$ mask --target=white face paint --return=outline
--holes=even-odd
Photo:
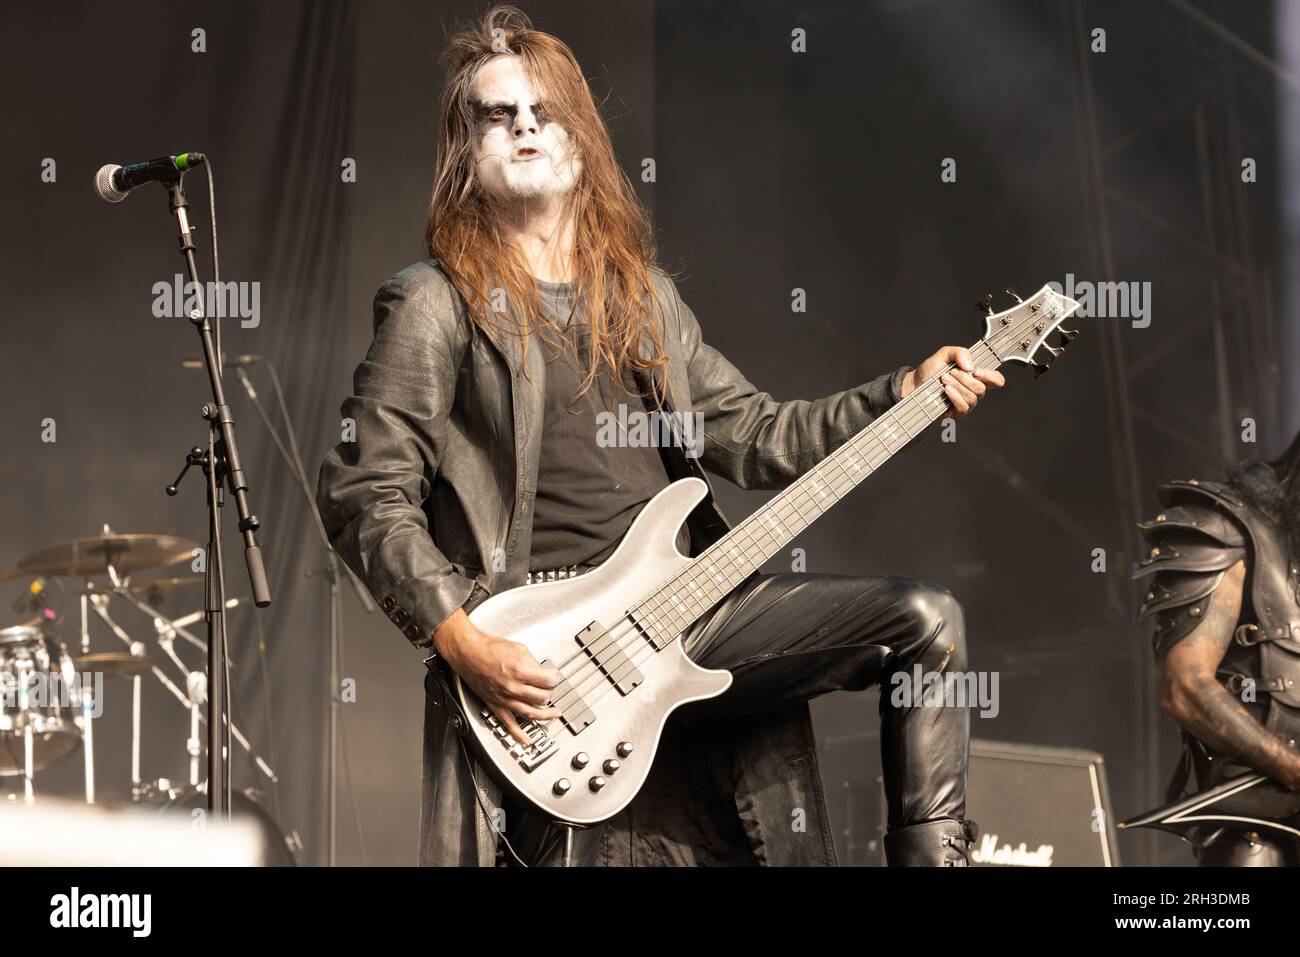
[[[569,132],[548,117],[541,93],[533,87],[522,57],[503,53],[487,62],[476,75],[470,95],[470,105],[475,114],[476,122],[472,153],[479,184],[487,195],[508,202],[560,197],[571,191],[581,171],[581,163]]]

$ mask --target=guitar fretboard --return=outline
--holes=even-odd
[[[888,460],[932,424],[952,411],[938,374],[918,387],[733,529],[630,611],[657,649],[674,639]],[[977,368],[996,369],[1002,362],[983,339],[969,350]]]

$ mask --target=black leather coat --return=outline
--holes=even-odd
[[[424,260],[396,273],[375,295],[373,344],[354,374],[354,392],[342,404],[346,439],[327,454],[320,471],[316,500],[332,544],[408,639],[425,648],[434,629],[459,606],[470,610],[485,597],[524,583],[529,564],[532,512],[543,422],[544,351],[537,343],[493,342],[470,320],[464,303],[437,260]],[[672,726],[643,794],[607,827],[599,858],[604,863],[696,863],[737,858],[775,864],[831,864],[835,861],[807,704],[783,712],[729,726],[692,729]],[[661,305],[656,314],[668,355],[668,395],[677,412],[702,414],[703,446],[699,461],[678,454],[669,476],[694,474],[706,479],[700,465],[744,488],[782,489],[895,403],[906,367],[857,387],[812,401],[778,401],[759,391],[724,357],[702,341],[698,323],[668,276],[652,273]],[[420,860],[423,864],[491,864],[496,843],[489,816],[499,803],[499,790],[467,758],[441,668],[427,674]],[[728,527],[711,493],[691,517],[693,548],[697,551]],[[695,780],[685,792],[667,781]]]

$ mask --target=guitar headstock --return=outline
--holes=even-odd
[[[1020,362],[1035,368],[1035,378],[1041,376],[1062,353],[1078,332],[1060,327],[1062,322],[1079,307],[1079,303],[1046,285],[1027,299],[1022,300],[1011,290],[1006,291],[1016,300],[1013,306],[1000,312],[993,311],[991,294],[977,305],[986,313],[984,342],[1002,362]],[[1058,331],[1061,338],[1057,346],[1048,345],[1045,340],[1054,331]],[[1040,359],[1034,355],[1041,349],[1045,353]]]

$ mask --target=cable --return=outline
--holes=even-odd
[[[463,736],[457,732],[453,731],[457,736],[461,751],[467,767],[480,809],[491,826],[491,815],[488,810],[485,797],[474,774],[475,765],[467,750]],[[498,836],[509,852],[522,867],[529,867],[514,849],[503,831],[497,831]]]
[[[216,301],[216,314],[213,318],[214,346],[216,354],[218,379],[223,375],[224,363],[221,339],[221,306],[219,260],[216,203],[212,164],[209,158],[205,163],[208,188],[212,247],[212,262],[214,289],[218,291],[212,298]]]
[[[257,633],[259,668],[261,679],[263,703],[269,744],[270,761],[273,767],[279,764],[275,744],[274,721],[270,698],[269,677],[266,656],[266,645],[265,632],[261,615],[254,613],[253,617]],[[283,820],[279,783],[277,777],[270,780],[272,811],[277,820]]]
[[[224,714],[217,716],[222,722],[221,730],[225,757],[217,756],[219,760],[226,760],[225,791],[225,806],[229,815],[233,800],[233,776],[230,772],[229,756],[233,754],[233,743],[231,729],[233,718],[232,685],[230,679],[230,654],[226,610],[223,606],[218,612],[221,627],[222,659],[218,664],[224,675]],[[220,290],[219,250],[213,162],[209,159],[204,163],[207,179],[212,248],[213,289]],[[213,334],[218,380],[222,377],[224,369],[220,330],[222,295],[216,294],[211,297],[214,302]],[[212,536],[215,546],[219,580],[224,584],[225,575],[220,523],[218,519]],[[215,497],[217,485],[215,479],[217,467],[210,427],[209,444],[209,463],[214,478],[210,485]]]

